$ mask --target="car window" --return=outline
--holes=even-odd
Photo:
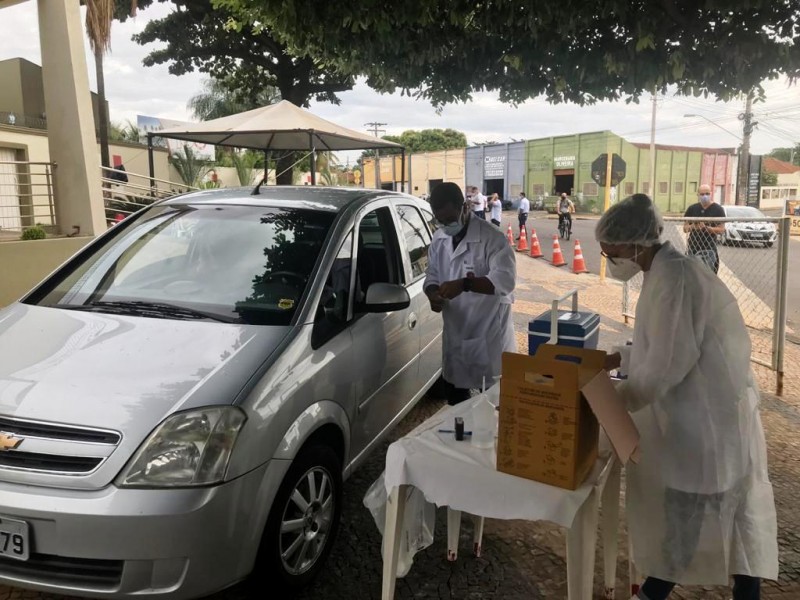
[[[738,218],[757,218],[764,217],[764,214],[757,209],[752,207],[738,206],[729,206],[725,208],[726,216]]]
[[[409,256],[412,272],[412,281],[424,276],[428,263],[428,250],[430,243],[430,236],[423,219],[418,210],[412,206],[402,205],[395,208],[401,225],[402,234],[405,242],[405,249]]]
[[[423,208],[422,211],[426,222],[431,233],[434,233],[438,227],[438,223],[434,217],[432,211]]]
[[[341,245],[326,278],[319,304],[315,321],[314,340],[314,347],[318,347],[344,328],[349,318],[349,310],[351,293],[353,253],[353,234],[351,230]]]
[[[109,244],[99,245],[70,273],[65,276],[36,302],[42,305],[102,312],[125,312],[141,316],[146,304],[147,316],[166,318],[186,318],[191,309],[230,320],[254,324],[281,325],[289,324],[306,289],[333,220],[333,212],[249,206],[166,205],[152,208],[137,217]],[[166,306],[184,309],[180,312],[166,310]]]
[[[394,222],[389,207],[384,207],[372,211],[365,215],[359,224],[357,240],[358,248],[357,253],[356,302],[363,302],[368,288],[373,283],[383,283],[404,284],[402,262],[400,258]]]

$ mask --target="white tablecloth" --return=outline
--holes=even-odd
[[[468,438],[463,441],[455,441],[453,433],[438,433],[438,429],[453,429],[454,417],[463,416],[467,432],[472,429],[471,407],[478,397],[441,411],[429,419],[408,436],[390,444],[386,459],[385,482],[387,494],[400,485],[411,485],[421,490],[427,501],[456,510],[497,519],[521,519],[533,521],[546,520],[568,528],[572,526],[576,513],[587,499],[605,466],[613,460],[613,454],[605,447],[593,470],[581,487],[574,491],[559,488],[499,472],[495,468],[496,454],[494,449],[480,449],[473,447]]]

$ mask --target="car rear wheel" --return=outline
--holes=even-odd
[[[317,445],[303,449],[293,462],[274,500],[263,536],[252,580],[263,591],[267,585],[271,590],[276,587],[285,592],[294,592],[310,583],[321,570],[334,542],[340,519],[342,486],[341,463],[333,450],[325,446]]]

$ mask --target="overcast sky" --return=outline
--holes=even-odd
[[[649,96],[644,97],[640,104],[604,103],[589,107],[566,105],[553,106],[538,98],[515,108],[501,103],[493,93],[476,94],[471,103],[448,106],[438,115],[430,104],[399,95],[380,95],[360,83],[354,90],[340,94],[341,106],[314,102],[312,112],[353,129],[364,130],[368,121],[386,122],[386,133],[398,134],[407,129],[452,128],[465,132],[470,143],[493,141],[501,142],[609,129],[630,140],[647,142],[650,138],[651,105]],[[200,91],[203,77],[199,72],[179,77],[168,74],[167,66],[143,67],[142,60],[154,46],[143,47],[131,41],[132,34],[141,30],[150,19],[167,14],[171,6],[158,3],[124,24],[113,23],[112,51],[105,61],[106,91],[113,121],[135,120],[137,113],[181,120],[192,120],[186,106],[188,99]],[[734,147],[738,145],[742,127],[736,116],[743,110],[743,102],[722,103],[703,99],[668,95],[659,99],[656,142],[670,144]],[[767,102],[755,105],[758,125],[752,139],[753,152],[764,153],[775,147],[788,146],[800,140],[800,87],[777,80],[766,84]],[[24,2],[0,11],[0,59],[22,57],[41,65],[36,2]],[[91,86],[95,87],[93,61],[86,45]],[[716,122],[716,126],[696,117],[683,117],[688,113],[702,115]]]

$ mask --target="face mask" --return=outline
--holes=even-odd
[[[635,259],[638,254],[638,247],[634,258],[615,258],[613,262],[609,260],[608,265],[609,271],[612,277],[620,281],[628,281],[640,272],[642,268]]]
[[[461,213],[457,221],[450,223],[442,225],[441,228],[445,234],[452,237],[456,235],[463,229],[465,222],[465,217],[463,213]]]
[[[707,206],[711,202],[711,198],[710,194],[704,194],[700,195],[700,201],[703,206]]]

